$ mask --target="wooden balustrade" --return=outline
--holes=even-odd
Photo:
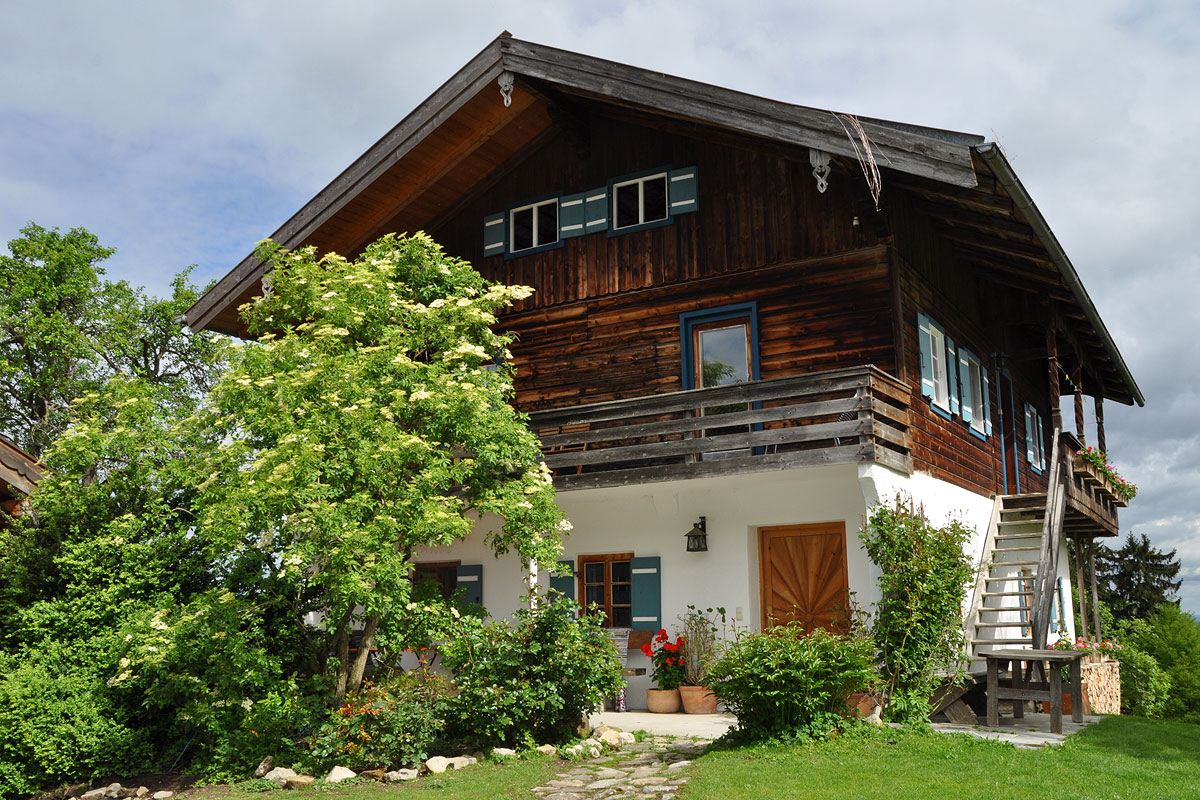
[[[1126,506],[1128,501],[1096,467],[1074,454],[1084,448],[1072,434],[1064,432],[1062,436],[1062,445],[1069,458],[1071,479],[1067,486],[1068,513],[1066,528],[1068,535],[1103,536],[1117,536],[1119,529],[1116,509]]]
[[[542,411],[530,415],[531,427],[539,435],[558,490],[593,488],[833,464],[873,461],[906,473],[912,473],[908,411],[912,388],[891,375],[869,365],[783,378]]]

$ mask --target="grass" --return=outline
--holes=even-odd
[[[973,800],[1089,800],[1093,798],[1151,800],[1194,797],[1200,784],[1200,726],[1130,717],[1112,717],[1069,738],[1063,746],[1030,751],[962,735],[949,736],[928,731],[863,730],[832,741],[799,745],[771,745],[712,751],[696,761],[690,771],[691,782],[679,793],[680,800],[736,800],[740,798],[794,800],[892,800],[969,797]]]
[[[527,759],[514,759],[500,763],[484,762],[459,770],[450,770],[440,775],[427,775],[413,781],[385,784],[373,781],[354,782],[350,785],[323,785],[318,781],[312,789],[298,792],[275,789],[264,792],[238,784],[206,787],[185,792],[182,800],[294,800],[298,797],[334,800],[414,800],[437,797],[441,800],[475,800],[480,797],[489,800],[529,800],[531,788],[552,779],[563,768],[561,762],[551,757],[534,756]]]

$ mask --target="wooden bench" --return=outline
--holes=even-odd
[[[1002,699],[1016,700],[1013,706],[1013,718],[1023,718],[1023,700],[1049,701],[1051,733],[1062,734],[1062,666],[1069,666],[1072,720],[1077,723],[1083,723],[1082,680],[1081,660],[1085,652],[1079,651],[1016,649],[1001,649],[983,653],[987,666],[987,725],[992,728],[999,725],[998,701]],[[998,680],[1002,665],[1011,665],[1012,687],[1002,686]],[[1027,671],[1043,673],[1042,664],[1049,665],[1048,681],[1029,681]]]

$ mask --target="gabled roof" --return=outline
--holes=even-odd
[[[387,231],[429,229],[452,214],[464,196],[482,186],[505,161],[561,124],[570,128],[573,107],[595,103],[669,117],[787,145],[816,149],[849,159],[859,158],[849,117],[822,110],[785,103],[512,38],[505,31],[273,233],[270,238],[288,248],[309,245],[350,255]],[[1082,344],[1108,398],[1142,405],[1142,395],[1070,263],[997,147],[976,135],[858,117],[880,169],[936,206],[949,210],[948,233],[959,236],[966,251],[978,250],[980,269],[992,269],[991,261],[1004,259],[1010,285],[1019,291],[1034,286],[1058,289],[1048,295],[1073,308],[1072,318],[1087,329]],[[185,315],[190,328],[241,331],[236,308],[260,293],[264,267],[251,254],[204,295]],[[500,88],[501,76],[514,78],[515,87],[505,104]]]
[[[5,437],[0,436],[0,484],[6,484],[18,492],[27,496],[32,493],[33,489],[42,478],[43,472],[34,457],[17,446]]]

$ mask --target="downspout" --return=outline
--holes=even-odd
[[[1105,348],[1138,406],[1145,406],[1144,397],[1092,302],[1068,257],[1030,196],[1011,167],[997,144],[989,142],[974,146],[974,151],[986,162],[1011,199],[1037,235],[1060,272],[1066,285],[1076,297],[1088,321],[1100,335]]]

